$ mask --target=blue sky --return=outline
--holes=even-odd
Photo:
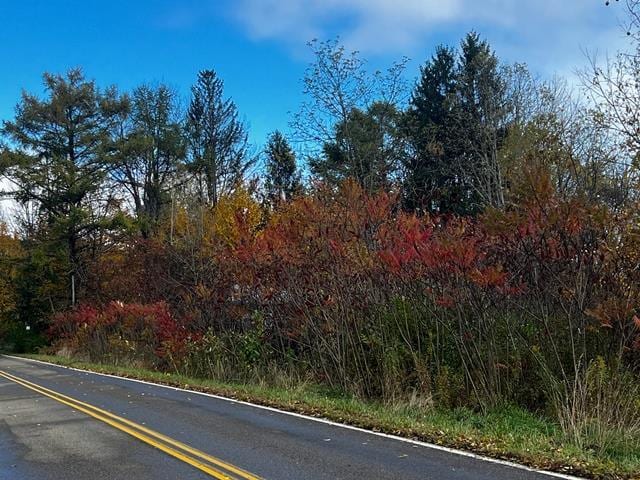
[[[585,63],[584,51],[613,52],[624,45],[624,35],[618,26],[623,16],[622,1],[605,8],[603,0],[234,0],[0,0],[0,119],[10,119],[21,89],[41,93],[41,75],[43,71],[60,72],[79,65],[102,86],[113,84],[129,89],[143,82],[166,82],[186,97],[198,70],[213,67],[225,81],[226,91],[237,103],[241,113],[250,126],[252,142],[261,144],[269,131],[278,128],[286,131],[290,112],[296,110],[301,100],[301,78],[309,58],[305,43],[312,38],[327,39],[340,35],[347,47],[361,51],[374,68],[384,66],[404,55],[412,59],[407,73],[411,80],[438,43],[455,44],[466,31],[474,29],[487,38],[503,60],[527,62],[533,71],[543,76],[568,75]]]

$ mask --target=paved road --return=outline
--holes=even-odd
[[[6,357],[0,357],[0,480],[137,479],[253,479],[257,478],[291,480],[350,479],[524,480],[553,478],[546,475],[460,455],[268,410],[188,392]]]

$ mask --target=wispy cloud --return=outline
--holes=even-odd
[[[496,47],[508,51],[517,48],[526,59],[529,49],[541,64],[546,59],[551,69],[562,69],[568,60],[580,56],[580,48],[612,47],[611,40],[617,36],[617,16],[622,14],[621,4],[608,9],[601,0],[236,0],[231,7],[233,18],[250,37],[257,40],[268,39],[294,45],[313,38],[327,38],[339,34],[346,46],[371,54],[411,54],[418,50],[422,51],[424,43],[444,34],[474,28],[496,39]],[[608,44],[599,45],[600,41]]]
[[[350,45],[361,50],[385,52],[402,49],[415,42],[420,35],[431,26],[450,21],[460,16],[464,6],[464,0],[402,0],[398,1],[382,0],[239,0],[234,7],[235,18],[246,30],[248,34],[257,39],[274,39],[290,42],[296,42],[308,40],[313,37],[325,37],[338,33]]]

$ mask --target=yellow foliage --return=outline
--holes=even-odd
[[[242,229],[246,229],[250,232],[255,232],[261,221],[262,214],[259,204],[253,199],[248,191],[244,188],[239,188],[230,195],[222,197],[212,212],[213,216],[212,223],[213,232],[215,236],[227,244],[232,245],[236,244],[240,237]]]
[[[174,240],[183,243],[197,242],[204,249],[221,244],[232,246],[237,244],[243,231],[255,233],[261,222],[262,214],[260,205],[256,202],[245,188],[241,187],[230,194],[220,198],[216,206],[212,207],[202,205],[200,208],[189,208],[183,205],[179,205],[174,210],[171,224],[163,227],[163,235],[165,240]]]

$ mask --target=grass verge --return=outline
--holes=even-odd
[[[632,448],[619,448],[602,453],[593,448],[580,448],[567,440],[558,426],[550,420],[516,407],[503,407],[484,415],[467,409],[444,410],[404,405],[387,405],[377,402],[362,400],[330,391],[320,386],[307,384],[287,389],[261,385],[228,383],[130,367],[90,363],[65,357],[42,355],[21,355],[25,357],[102,373],[107,373],[205,392],[327,419],[380,432],[392,434],[445,446],[467,450],[495,458],[513,461],[533,467],[597,479],[640,479],[640,451]]]

